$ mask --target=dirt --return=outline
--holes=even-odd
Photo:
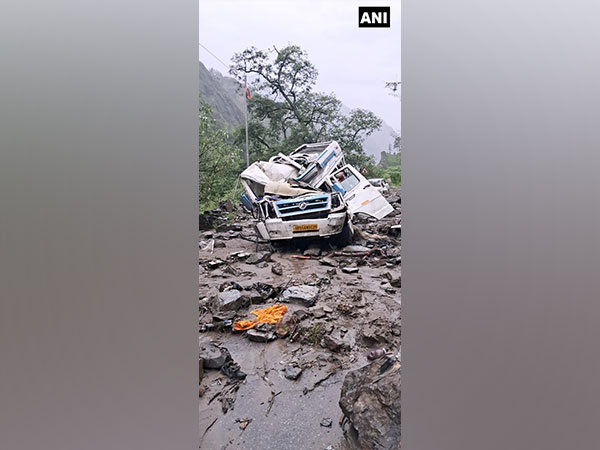
[[[199,257],[200,343],[213,342],[226,348],[247,378],[233,382],[218,370],[203,369],[199,410],[200,449],[237,449],[253,450],[278,449],[349,449],[342,425],[342,411],[339,405],[341,387],[347,372],[367,365],[369,350],[384,348],[389,354],[400,355],[401,268],[400,259],[400,191],[393,188],[387,197],[396,210],[381,221],[354,218],[355,226],[359,231],[353,245],[367,248],[336,248],[326,240],[293,242],[277,246],[256,242],[251,218],[231,204],[223,205],[222,210],[210,213],[213,229],[201,230]],[[251,342],[244,332],[233,331],[230,320],[252,320],[251,310],[284,303],[288,308],[280,325],[260,325],[266,333],[289,333],[270,342]],[[307,284],[319,288],[315,306],[307,307],[300,302],[282,303],[278,300],[287,287]],[[238,309],[218,314],[218,294],[231,289],[241,291],[241,299],[234,304]],[[258,252],[271,252],[270,258],[260,254],[260,263],[248,264],[245,260]],[[321,256],[304,256],[305,249],[319,247]],[[301,371],[297,380],[286,378],[286,366],[289,373]],[[345,272],[344,267],[359,269]]]

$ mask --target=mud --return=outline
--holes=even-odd
[[[248,450],[285,449],[350,449],[342,428],[343,415],[339,405],[341,388],[347,372],[367,365],[369,351],[382,348],[390,353],[399,354],[401,341],[400,325],[401,307],[400,289],[401,271],[400,246],[400,190],[392,189],[388,197],[396,211],[380,221],[356,220],[357,237],[353,245],[365,248],[336,248],[327,241],[308,240],[277,245],[257,242],[251,224],[251,218],[232,205],[224,205],[223,210],[209,213],[210,223],[218,228],[200,230],[199,254],[200,343],[215,342],[228,349],[233,359],[247,375],[243,381],[230,380],[218,370],[204,369],[200,392],[199,419],[200,449],[243,449]],[[279,326],[267,324],[255,328],[259,331],[279,337],[271,342],[252,342],[245,332],[232,331],[231,321],[252,319],[251,310],[277,304],[286,304],[288,310]],[[287,287],[308,285],[318,289],[316,304],[310,308],[300,301],[279,302]],[[235,310],[219,312],[219,295],[234,288],[242,294],[226,295],[236,298]],[[301,372],[295,380],[285,376],[296,373]],[[269,251],[270,257],[256,254]],[[320,252],[305,250],[319,247]]]

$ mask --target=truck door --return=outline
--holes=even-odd
[[[361,174],[353,166],[347,165],[341,169],[333,173],[331,180],[333,189],[342,193],[345,200],[351,213],[355,214],[362,213],[380,219],[392,212],[393,208],[376,188]]]

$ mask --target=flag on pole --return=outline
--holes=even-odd
[[[250,91],[247,86],[245,89],[245,94],[247,100],[251,99],[251,96]]]

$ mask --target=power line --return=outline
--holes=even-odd
[[[199,45],[211,55],[228,69],[229,69],[229,65],[228,65],[225,63],[218,57],[206,47],[203,44],[199,43]]]

